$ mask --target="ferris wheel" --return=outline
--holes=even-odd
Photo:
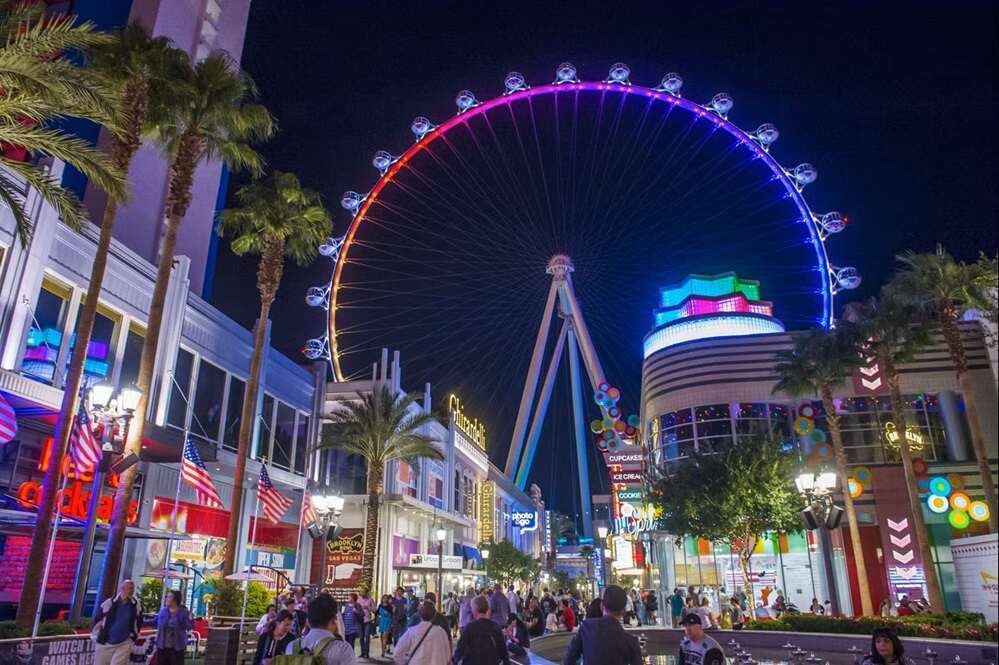
[[[505,76],[503,93],[489,100],[463,89],[454,98],[454,115],[438,123],[419,115],[409,125],[414,141],[407,149],[375,151],[371,163],[378,177],[370,188],[346,191],[339,202],[350,218],[344,232],[318,248],[334,262],[329,284],[308,289],[306,303],[327,310],[325,334],[308,341],[302,351],[312,359],[328,357],[337,381],[365,374],[380,347],[404,345],[409,370],[444,383],[448,390],[474,389],[475,377],[491,376],[499,383],[523,375],[547,284],[544,267],[551,256],[566,252],[576,263],[576,287],[609,372],[635,377],[641,360],[638,342],[650,326],[656,286],[676,281],[686,274],[733,271],[760,282],[788,327],[831,326],[835,293],[861,284],[857,269],[832,264],[826,247],[830,238],[847,228],[847,218],[837,212],[814,213],[803,194],[817,179],[817,168],[806,162],[784,167],[773,152],[781,132],[770,122],[743,131],[730,118],[735,102],[727,92],[688,98],[681,75],[667,72],[653,88],[633,83],[629,66],[616,62],[603,79],[584,81],[571,63],[557,66],[553,81],[533,86],[517,71]],[[478,391],[482,409],[491,408],[502,386]]]

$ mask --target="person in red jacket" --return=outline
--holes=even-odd
[[[564,627],[564,630],[571,633],[575,628],[577,624],[577,619],[568,599],[563,599],[561,602],[563,607],[562,608],[560,617],[560,621]]]

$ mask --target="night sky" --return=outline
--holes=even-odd
[[[667,70],[682,73],[690,98],[703,103],[722,90],[736,99],[731,120],[746,130],[773,121],[782,133],[774,152],[786,167],[805,160],[816,165],[820,177],[805,193],[814,211],[837,210],[850,217],[850,228],[829,243],[833,262],[859,268],[865,285],[838,302],[872,293],[891,274],[894,254],[905,249],[930,250],[939,241],[960,258],[973,259],[980,250],[996,253],[998,121],[996,3],[714,3],[708,11],[693,3],[468,3],[310,2],[286,0],[253,0],[243,61],[280,126],[280,135],[261,149],[272,167],[297,173],[306,185],[322,192],[340,234],[350,218],[339,206],[340,193],[351,188],[363,193],[375,183],[372,152],[383,148],[398,154],[411,145],[410,122],[418,114],[439,122],[454,114],[454,94],[466,87],[485,100],[499,94],[507,71],[522,71],[531,84],[549,84],[556,64],[568,59],[588,81],[604,77],[611,62],[627,62],[635,82],[654,86]],[[716,269],[715,262],[656,269],[657,250],[642,235],[647,225],[623,220],[616,206],[592,216],[625,225],[611,251],[597,225],[564,228],[547,242],[502,259],[509,272],[497,277],[511,304],[499,303],[512,321],[500,326],[472,311],[459,330],[465,354],[438,334],[417,345],[410,311],[399,325],[380,324],[383,337],[403,349],[404,381],[410,390],[432,380],[437,401],[455,389],[492,432],[490,455],[502,467],[526,362],[544,295],[543,257],[555,250],[571,251],[591,269],[577,273],[576,283],[598,346],[625,334],[628,348],[599,349],[607,371],[628,395],[625,406],[636,408],[641,358],[632,346],[649,328],[657,288],[684,270]],[[306,269],[288,267],[272,316],[274,345],[296,359],[303,340],[324,331],[324,314],[303,304],[304,289],[328,282],[331,264],[321,260]],[[560,387],[553,400],[552,425],[546,427],[532,474],[555,507],[575,513],[575,485],[563,464],[571,449],[567,392]],[[215,281],[214,304],[248,327],[257,313],[253,258],[239,259],[222,249]],[[421,278],[435,281],[434,299],[461,302],[473,292],[429,272]],[[739,242],[717,243],[717,266],[741,267]],[[480,227],[482,242],[501,237],[506,221]],[[590,469],[594,492],[607,485],[594,453]],[[605,290],[583,285],[601,267],[619,280],[602,273]],[[634,202],[637,217],[654,213],[652,200]],[[500,192],[486,188],[480,200],[467,200],[476,209]],[[364,350],[351,362],[359,368],[377,358]],[[769,293],[782,308],[782,291],[775,294],[774,277]],[[662,256],[676,256],[677,247],[662,245]],[[424,258],[401,258],[407,270]],[[767,272],[756,276],[768,296]],[[685,227],[681,210],[668,218]],[[417,233],[430,227],[410,217]],[[615,307],[599,308],[612,297]]]

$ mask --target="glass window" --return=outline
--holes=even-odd
[[[452,508],[454,512],[463,513],[460,500],[460,485],[461,479],[460,472],[456,470],[454,474],[453,493],[453,504]]]
[[[21,372],[27,377],[49,384],[53,382],[54,370],[62,340],[62,330],[70,296],[71,290],[47,278],[44,279],[35,304],[32,323],[27,336],[25,352]]]
[[[225,428],[222,440],[223,448],[235,452],[238,448],[238,440],[245,389],[245,382],[231,375],[229,381],[229,391],[225,422]]]
[[[259,434],[254,456],[258,457],[270,457],[270,446],[273,421],[273,413],[275,401],[273,397],[265,393],[263,400],[261,414],[259,420]]]
[[[719,436],[731,434],[731,422],[727,420],[698,422],[697,427],[698,438]]]
[[[295,419],[296,413],[294,409],[288,405],[278,401],[277,410],[277,415],[274,432],[274,438],[271,462],[281,468],[290,469],[295,429]]]
[[[187,402],[190,389],[194,359],[193,354],[181,348],[178,353],[174,369],[173,377],[170,383],[171,388],[167,414],[167,424],[182,430],[186,425]]]
[[[190,427],[191,433],[214,444],[218,438],[222,415],[221,411],[226,377],[226,372],[211,363],[201,360],[199,367],[193,406],[193,414]]]
[[[131,325],[127,334],[125,347],[121,360],[121,368],[119,376],[119,389],[137,383],[145,332],[140,326]]]
[[[111,371],[111,364],[115,356],[114,346],[121,317],[109,309],[99,306],[96,313],[84,364],[84,371],[83,382],[85,386],[90,386],[109,378]],[[64,368],[64,381],[71,360],[71,356],[79,330],[79,311],[70,343],[70,348],[66,358],[66,368]]]
[[[714,405],[700,406],[695,409],[695,419],[698,423],[709,420],[728,419],[730,415],[729,405],[725,404],[718,404]]]
[[[742,419],[744,418],[755,419],[767,418],[767,403],[740,403],[738,406],[737,418]]]
[[[418,484],[418,471],[416,467],[400,459],[398,465],[397,479],[400,493],[415,497],[417,496]]]
[[[299,412],[298,417],[297,432],[295,442],[294,465],[294,472],[305,474],[305,462],[308,455],[311,443],[308,437],[310,418],[306,415]]]

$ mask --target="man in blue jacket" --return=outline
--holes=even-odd
[[[626,632],[622,624],[627,601],[626,593],[620,586],[610,585],[605,588],[602,601],[603,617],[584,620],[572,640],[561,665],[576,665],[581,655],[586,665],[642,665],[643,661],[640,646],[636,637]]]
[[[99,606],[91,637],[96,641],[94,663],[98,665],[128,665],[132,647],[141,627],[142,619],[139,603],[135,596],[135,586],[133,580],[125,579],[121,584],[117,595],[102,602]]]

